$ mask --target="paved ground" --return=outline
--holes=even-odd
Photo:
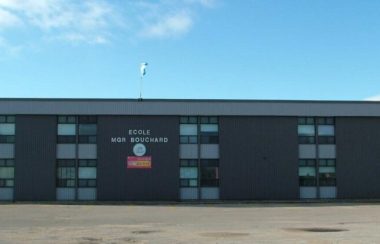
[[[125,205],[70,205],[8,204],[0,205],[0,243],[103,243],[156,243],[160,244],[181,243],[328,243],[380,243],[380,204],[341,204],[239,204],[175,205],[145,206]]]

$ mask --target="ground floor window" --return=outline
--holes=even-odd
[[[0,159],[0,187],[13,187],[14,185],[14,160],[12,159]]]
[[[67,159],[61,159],[57,161],[57,182],[56,187],[96,187],[97,183],[96,181],[97,175],[97,161],[92,159],[87,160],[85,159],[78,160],[78,167],[76,161],[77,160]]]

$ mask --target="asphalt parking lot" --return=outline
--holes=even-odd
[[[330,203],[260,204],[208,204],[192,205],[184,204],[162,205],[68,205],[46,204],[0,204],[0,243],[134,243],[156,243],[160,244],[177,243],[367,243],[380,243],[380,203]]]

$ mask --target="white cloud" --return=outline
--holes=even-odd
[[[101,35],[91,35],[75,32],[70,32],[72,33],[67,33],[51,38],[47,38],[48,41],[52,41],[59,40],[68,41],[71,43],[76,44],[80,43],[95,44],[105,44],[109,42],[109,40],[105,37]]]
[[[93,36],[102,41],[96,43],[105,43],[110,26],[119,24],[117,12],[112,5],[103,0],[80,1],[72,0],[0,0],[0,26],[20,23],[22,19],[27,26],[37,28],[46,35],[50,35],[50,39],[54,38],[55,32],[59,32],[57,36],[68,36],[67,41],[73,41],[92,42]],[[81,33],[81,38],[73,37],[72,32]],[[2,16],[8,17],[3,18]]]
[[[148,37],[160,37],[158,38],[175,37],[187,33],[193,25],[193,21],[189,13],[185,11],[181,11],[181,12],[166,16],[159,19],[157,23],[153,23],[142,30],[141,35]]]
[[[364,100],[367,101],[380,101],[380,94],[378,95],[377,95],[365,98]]]
[[[34,32],[35,36],[41,36],[40,40],[57,41],[64,41],[72,43],[99,44],[103,44],[111,42],[111,38],[117,36],[116,32],[134,37],[155,38],[174,38],[187,34],[195,24],[199,7],[204,8],[213,7],[218,0],[159,0],[155,1],[147,0],[141,0],[137,1],[133,0],[114,1],[106,0],[0,0],[0,27],[1,35],[6,39],[7,30],[11,29],[26,33]]]
[[[214,7],[216,4],[216,0],[185,0],[185,3],[198,4],[200,4],[205,7]]]
[[[134,4],[136,11],[141,13],[140,20],[141,27],[140,36],[151,38],[169,38],[181,36],[189,32],[196,22],[198,6],[205,8],[215,7],[218,0],[161,0],[156,2],[148,1],[140,1]]]
[[[10,12],[0,8],[0,28],[4,28],[9,27],[20,25],[22,22],[17,16],[11,13]]]

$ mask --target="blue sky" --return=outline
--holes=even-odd
[[[0,97],[137,98],[139,94],[139,66],[142,61],[150,63],[144,81],[143,98],[266,99],[380,100],[380,1],[376,0],[167,0],[149,1],[145,0],[0,0]]]

